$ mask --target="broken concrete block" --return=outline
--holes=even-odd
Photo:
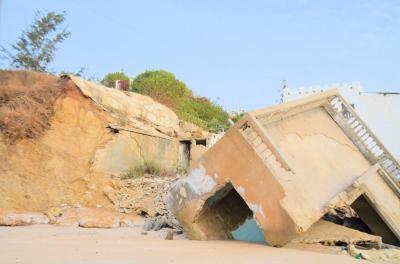
[[[400,165],[386,149],[335,89],[299,100],[248,113],[240,120],[210,149],[202,157],[189,176],[178,181],[172,186],[167,204],[191,239],[234,239],[233,231],[241,228],[247,219],[254,219],[267,243],[271,245],[283,245],[305,232],[326,213],[338,206],[351,206],[371,230],[373,234],[382,236],[383,242],[398,245],[400,236]]]
[[[55,225],[68,226],[77,226],[89,228],[115,228],[120,226],[121,222],[122,214],[109,209],[101,208],[70,208],[62,212],[60,216],[56,218]]]
[[[371,247],[377,248],[381,248],[382,242],[382,238],[378,236],[372,235],[362,232],[343,226],[339,225],[323,220],[319,220],[314,224],[302,235],[292,240],[291,243],[312,244],[319,244],[331,246],[340,245],[367,245]]]
[[[396,248],[376,249],[367,250],[363,249],[357,249],[354,245],[350,245],[352,246],[349,246],[348,251],[351,256],[356,257],[360,256],[361,259],[364,259],[373,262],[382,263],[380,262],[391,263],[399,263],[400,259],[400,249]]]
[[[120,221],[121,223],[121,227],[141,227],[144,225],[145,221],[144,221],[143,217],[133,214],[122,214],[121,217]]]
[[[45,215],[41,213],[33,212],[25,212],[17,210],[13,211],[15,210],[9,209],[11,210],[2,210],[0,213],[0,226],[21,226],[39,224],[48,224],[49,222],[49,218]]]

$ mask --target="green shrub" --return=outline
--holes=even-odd
[[[131,85],[131,91],[147,95],[174,110],[180,119],[189,122],[193,123],[205,129],[212,131],[228,127],[228,113],[219,105],[204,97],[194,97],[192,91],[182,82],[176,79],[175,75],[163,70],[157,70],[153,71],[147,71],[137,76],[133,81]]]
[[[228,120],[229,116],[227,112],[219,105],[203,97],[192,97],[181,101],[176,111],[179,118],[186,121],[193,123],[210,131],[216,131],[222,128],[225,129],[228,127]]]
[[[131,91],[147,95],[153,98],[159,102],[166,105],[174,110],[181,99],[186,98],[191,96],[191,90],[187,88],[184,83],[176,79],[175,75],[166,71],[162,70],[157,70],[153,71],[146,71],[133,79],[131,86]]]
[[[120,80],[129,80],[129,77],[126,75],[121,71],[122,72],[115,72],[106,74],[104,78],[101,81],[102,84],[108,87],[114,88],[115,86],[115,81]]]

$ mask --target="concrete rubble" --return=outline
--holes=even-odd
[[[372,244],[378,249],[383,244],[400,245],[400,166],[397,161],[355,112],[337,90],[330,90],[312,96],[248,113],[243,117],[211,148],[201,157],[196,167],[192,169],[190,175],[177,181],[172,185],[168,199],[168,205],[185,231],[189,238],[202,240],[217,239],[241,239],[262,242],[269,245],[282,246],[296,239],[314,243],[342,245]],[[351,208],[352,213],[341,218],[334,216],[334,212],[339,212],[341,208]],[[346,227],[331,223],[336,218],[336,222],[351,223]],[[321,218],[331,220],[321,222]],[[322,234],[328,238],[321,239]]]
[[[174,177],[159,177],[151,175],[146,175],[143,177],[125,180],[119,182],[117,190],[113,196],[116,198],[112,202],[119,208],[122,213],[134,213],[146,217],[144,221],[143,228],[147,231],[152,230],[156,231],[165,228],[172,228],[181,234],[181,228],[174,216],[168,209],[166,202],[168,191],[172,183],[178,179]]]
[[[177,179],[173,177],[159,177],[152,175],[145,175],[141,177],[116,182],[115,189],[109,186],[104,190],[105,194],[118,210],[100,207],[92,208],[82,207],[78,204],[71,206],[65,204],[60,207],[51,207],[44,213],[38,212],[34,212],[24,209],[0,209],[0,226],[20,226],[50,224],[58,226],[80,227],[87,228],[113,228],[126,227],[139,229],[145,231],[157,231],[164,229],[179,235],[183,233],[182,229],[172,213],[168,209],[166,205],[166,197],[172,182]]]
[[[2,209],[0,211],[0,226],[21,226],[37,224],[48,224],[50,221],[48,217],[45,214],[37,212],[31,212],[22,210]]]
[[[376,248],[381,248],[382,244],[382,238],[378,236],[373,235],[366,233],[330,222],[323,220],[319,220],[314,224],[303,234],[294,239],[289,243],[316,244],[320,244],[329,246],[342,245],[365,245]]]
[[[379,249],[380,250],[372,249],[368,250],[356,248],[354,245],[351,245],[348,250],[350,255],[356,258],[359,258],[367,260],[372,262],[383,263],[381,262],[392,263],[399,263],[400,261],[400,250],[398,249],[393,248]]]

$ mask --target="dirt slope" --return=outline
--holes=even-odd
[[[109,132],[106,128],[107,122],[107,116],[95,106],[91,100],[80,95],[74,85],[70,81],[65,85],[63,93],[56,101],[54,105],[54,115],[51,120],[51,126],[39,136],[35,138],[26,138],[18,140],[10,144],[6,134],[0,135],[0,159],[2,163],[0,170],[0,207],[26,208],[36,210],[43,210],[50,206],[58,206],[62,204],[80,204],[91,206],[101,205],[106,206],[110,204],[97,187],[105,185],[108,180],[102,175],[98,174],[94,176],[91,172],[89,164],[98,146],[107,142],[110,137]]]
[[[0,208],[23,208],[42,211],[56,206],[115,207],[106,194],[118,189],[118,182],[114,176],[130,168],[137,162],[141,162],[146,155],[155,155],[171,166],[177,162],[176,152],[178,141],[174,138],[180,122],[172,111],[145,96],[120,91],[84,81],[76,77],[60,78],[41,73],[0,71]],[[161,154],[156,152],[160,145],[165,149]],[[111,125],[123,128],[119,131],[110,128]],[[146,133],[132,133],[139,130]],[[166,137],[155,140],[159,136]]]

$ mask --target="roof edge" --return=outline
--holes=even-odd
[[[340,94],[338,89],[332,89],[320,93],[295,100],[284,103],[282,103],[265,108],[257,110],[251,111],[249,113],[254,116],[258,118],[261,116],[267,115],[275,112],[279,112],[287,110],[292,108],[307,105],[311,105],[312,103],[312,107],[316,107],[316,103],[320,101],[322,105],[324,103],[332,97],[337,95]]]

